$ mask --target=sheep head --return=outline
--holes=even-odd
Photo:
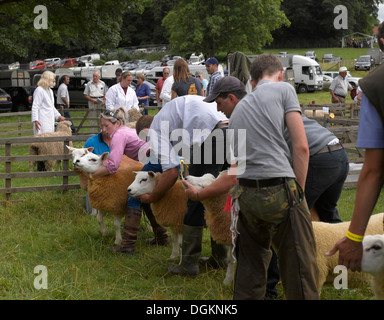
[[[200,189],[202,189],[208,186],[213,183],[216,179],[212,174],[208,173],[200,177],[198,177],[189,175],[184,179],[196,187]]]
[[[128,187],[127,191],[128,191],[129,195],[135,198],[139,197],[144,194],[149,193],[151,193],[155,187],[157,174],[152,171],[142,171],[138,172],[134,171],[136,175],[135,179],[132,184]]]
[[[362,272],[371,273],[369,274],[375,275],[384,274],[384,235],[366,235],[363,240],[363,254],[361,268]]]
[[[101,155],[97,155],[92,152],[94,148],[93,147],[87,148],[79,148],[67,147],[72,153],[73,167],[86,172],[91,173],[95,172],[104,162],[108,157],[110,153],[106,152]]]

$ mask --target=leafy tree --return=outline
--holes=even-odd
[[[263,45],[272,41],[271,31],[276,29],[283,25],[289,25],[289,22],[285,15],[280,9],[281,0],[251,0],[247,1],[241,0],[234,0],[230,1],[222,0],[180,0],[179,4],[172,10],[168,14],[163,20],[163,25],[167,30],[169,37],[169,41],[175,50],[183,53],[198,52],[202,52],[209,56],[213,56],[219,51],[225,52],[243,50],[260,51]]]
[[[52,47],[68,50],[75,47],[78,51],[99,51],[104,48],[116,47],[120,40],[120,30],[122,22],[122,15],[126,12],[142,12],[145,6],[149,4],[151,0],[63,0],[57,1],[35,0],[16,1],[8,0],[1,0],[0,5],[0,53],[8,58],[14,56],[29,58],[40,52],[42,47],[45,51],[49,46],[53,52]],[[48,29],[38,29],[34,28],[34,22],[38,15],[33,10],[38,4],[47,7]]]

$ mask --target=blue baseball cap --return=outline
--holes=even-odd
[[[219,63],[217,59],[213,57],[209,58],[202,64],[204,64],[208,65],[211,64],[219,65]]]

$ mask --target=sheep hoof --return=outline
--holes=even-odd
[[[223,283],[225,286],[229,286],[233,283],[233,279],[229,278],[230,279],[225,278],[223,282]]]
[[[178,255],[176,256],[170,256],[167,260],[170,262],[174,262],[178,259],[179,259],[180,256]]]

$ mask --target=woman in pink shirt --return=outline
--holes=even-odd
[[[125,111],[122,107],[115,111],[106,111],[100,115],[101,127],[102,131],[111,137],[110,152],[109,156],[105,163],[89,177],[93,180],[103,176],[116,173],[120,165],[123,155],[125,155],[132,159],[137,160],[145,157],[149,148],[148,144],[139,138],[135,129],[128,128],[126,125]],[[130,254],[135,254],[135,247],[141,219],[141,210],[132,206],[128,200],[123,233],[122,242],[120,246],[111,248],[112,251]],[[159,226],[150,210],[144,210],[154,230],[161,228],[161,232],[168,237],[166,229]]]

